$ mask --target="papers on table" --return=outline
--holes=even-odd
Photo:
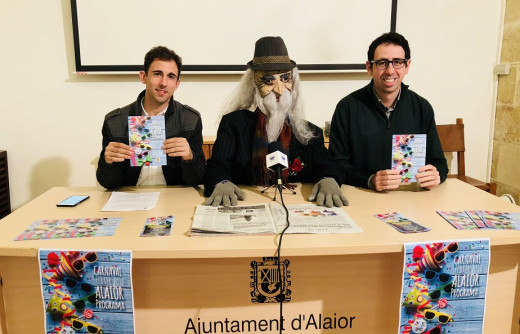
[[[190,231],[190,235],[216,235],[273,234],[280,233],[286,226],[286,216],[285,211],[279,203],[264,204],[224,207],[217,207],[198,205],[194,217]],[[316,206],[312,204],[305,204],[301,205],[288,205],[290,226],[285,233],[359,233],[363,230],[348,216],[342,208],[327,208]]]
[[[113,192],[105,205],[101,211],[129,211],[146,210],[150,210],[154,209],[157,203],[159,196],[160,192],[139,192],[135,193],[119,192]]]
[[[487,210],[466,210],[464,211],[437,211],[438,214],[451,224],[454,228],[467,230],[476,229],[488,229],[511,230],[520,230],[520,213],[491,211]]]
[[[330,208],[322,207],[311,204],[302,204],[298,205],[291,205],[287,206],[289,213],[290,226],[285,233],[295,233],[326,234],[349,233],[361,233],[363,231],[343,209],[338,207]],[[286,226],[285,212],[282,206],[276,202],[271,205],[271,211],[276,219],[278,233],[282,231]]]
[[[391,213],[384,213],[375,215],[375,217],[381,220],[394,228],[401,233],[415,233],[426,232],[430,231],[430,228],[424,226],[419,224],[412,220],[403,216],[403,215],[398,212],[393,212]]]
[[[74,238],[87,237],[93,237],[112,236],[117,228],[122,219],[121,217],[115,218],[92,218],[73,218],[51,219],[41,219],[34,222],[28,227],[18,236],[16,237],[15,241],[48,239]]]

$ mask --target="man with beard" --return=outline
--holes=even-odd
[[[336,206],[348,205],[348,201],[342,193],[337,181],[341,176],[340,171],[331,164],[324,143],[322,130],[313,124],[304,120],[303,104],[299,94],[299,77],[295,62],[290,59],[282,37],[263,37],[256,42],[253,60],[247,64],[248,68],[239,85],[224,105],[215,143],[208,163],[204,185],[204,194],[209,197],[206,201],[206,205],[236,205],[237,201],[245,198],[245,193],[234,184],[268,186],[272,184],[272,175],[266,167],[266,157],[268,144],[275,141],[280,142],[284,152],[288,156],[289,166],[283,173],[284,185],[289,188],[294,187],[290,182],[317,182],[309,197],[310,202],[316,200],[319,205]]]
[[[173,99],[173,95],[179,86],[182,63],[182,59],[174,51],[162,46],[152,48],[145,56],[144,69],[139,74],[142,83],[146,85],[146,89],[140,93],[135,101],[124,107],[116,109],[106,115],[102,130],[103,138],[101,151],[96,174],[98,182],[107,189],[113,189],[121,186],[199,184],[205,172],[205,161],[202,149],[202,124],[200,115],[196,110]],[[130,159],[134,152],[129,145],[128,124],[128,116],[157,116],[164,117],[166,138],[162,147],[167,156],[166,166],[152,166],[130,167]]]

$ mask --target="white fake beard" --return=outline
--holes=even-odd
[[[271,92],[262,99],[258,91],[256,89],[255,96],[256,103],[259,108],[267,117],[267,130],[266,128],[268,142],[277,141],[283,127],[286,118],[289,114],[292,103],[292,99],[291,92],[287,90],[279,97],[279,101],[277,103],[275,93]]]

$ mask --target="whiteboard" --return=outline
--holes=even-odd
[[[244,71],[246,63],[253,58],[255,40],[265,36],[282,36],[291,56],[301,70],[349,70],[364,69],[367,48],[366,41],[371,40],[385,32],[395,31],[395,17],[397,0],[266,0],[260,1],[224,0],[71,0],[76,66],[78,72],[138,71],[142,69],[144,56],[148,50],[157,45],[164,45],[178,53],[183,59],[183,71]]]

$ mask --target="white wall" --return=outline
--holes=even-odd
[[[12,208],[16,209],[53,186],[96,186],[95,167],[101,144],[101,127],[104,115],[112,109],[130,103],[143,88],[136,75],[75,75],[70,6],[69,0],[56,1],[0,0],[1,89],[0,112],[3,120],[0,124],[0,150],[7,150],[8,156]],[[500,36],[502,1],[480,1],[476,3],[466,0],[454,2],[450,0],[400,0],[397,30],[410,40],[412,51],[412,67],[405,81],[413,89],[428,99],[436,110],[438,123],[454,122],[456,117],[464,117],[467,131],[467,173],[482,180],[487,176],[489,140],[493,115],[494,88],[493,67],[497,59]],[[321,126],[331,117],[338,99],[369,82],[365,73],[331,74],[302,74],[302,88],[309,120]],[[215,123],[220,103],[239,80],[239,75],[184,75],[176,99],[199,110],[202,115],[205,135],[216,135]],[[366,36],[367,46],[377,36]],[[362,33],[354,28],[347,33]],[[253,39],[250,46],[252,55],[254,45]],[[179,29],[179,33],[188,33]]]

